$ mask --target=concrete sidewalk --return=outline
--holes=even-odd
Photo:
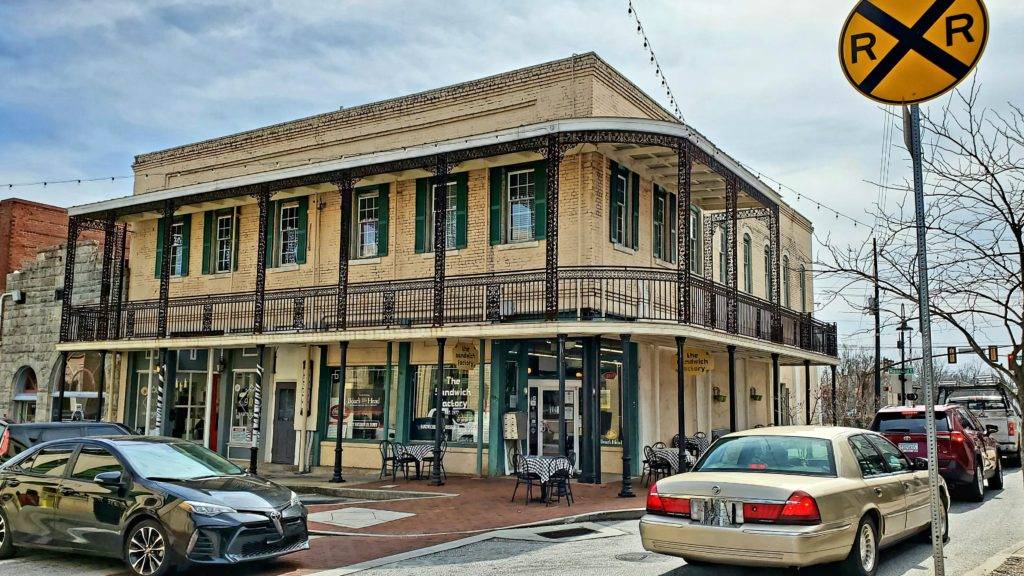
[[[964,576],[1024,576],[1024,542],[1018,542],[1018,543],[1006,549],[991,558],[977,568],[969,572]]]

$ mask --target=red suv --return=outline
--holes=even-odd
[[[983,425],[967,408],[953,404],[935,406],[939,471],[949,486],[961,488],[972,501],[983,501],[986,478],[990,489],[1001,489],[1003,485],[1002,466],[994,427]],[[883,408],[877,413],[869,428],[873,431],[880,432],[896,445],[910,458],[927,458],[927,443],[925,431],[925,406],[895,406]]]

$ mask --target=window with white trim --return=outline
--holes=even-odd
[[[783,305],[788,308],[791,307],[790,284],[790,264],[788,255],[784,255],[782,261],[782,287]]]
[[[744,233],[743,238],[743,260],[744,282],[744,291],[751,295],[753,290],[752,267],[752,242],[751,237],[748,233]]]
[[[445,227],[445,250],[455,249],[457,240],[457,182],[453,180],[446,184],[447,199]],[[426,211],[425,242],[428,252],[432,252],[434,248],[434,200],[438,185],[432,185]]]
[[[613,199],[615,206],[615,221],[614,240],[616,244],[625,245],[630,237],[629,232],[630,216],[632,212],[628,209],[631,197],[628,184],[629,180],[627,174],[615,174],[615,180],[617,191]]]
[[[283,265],[296,264],[298,252],[299,208],[297,203],[290,203],[288,204],[283,204],[280,209],[279,228],[279,241],[278,262]]]
[[[772,266],[771,262],[772,258],[771,248],[769,244],[765,244],[764,249],[764,275],[765,283],[764,283],[766,299],[772,300],[773,296],[772,291]]]
[[[535,217],[535,197],[536,193],[535,170],[532,168],[507,172],[507,201],[506,208],[507,220],[506,237],[509,243],[531,241],[535,239]]]
[[[233,267],[234,247],[234,216],[231,214],[226,214],[217,217],[216,224],[216,262],[215,273],[222,273],[231,271]]]
[[[379,222],[379,193],[376,190],[359,194],[356,201],[357,207],[356,219],[357,223],[357,258],[369,258],[378,256]]]
[[[171,276],[181,276],[183,272],[183,260],[184,232],[184,223],[179,221],[171,224],[171,267],[170,272]]]
[[[700,247],[698,241],[698,234],[700,223],[699,215],[696,210],[692,210],[690,216],[689,238],[690,248],[689,252],[690,256],[690,271],[699,272],[699,268],[701,261]]]

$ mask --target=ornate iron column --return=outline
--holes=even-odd
[[[684,472],[688,467],[686,456],[685,427],[685,346],[686,338],[681,336],[675,337],[677,357],[677,412],[678,454],[680,467],[679,472]]]
[[[160,348],[158,354],[158,364],[157,368],[158,384],[158,390],[156,396],[156,411],[154,421],[154,426],[157,436],[162,436],[165,416],[165,408],[167,400],[168,392],[167,367],[168,369],[168,348]]]
[[[730,430],[734,432],[737,431],[737,410],[736,387],[736,375],[735,358],[736,346],[732,345],[727,345],[728,361],[728,375],[729,397],[729,416]]]
[[[99,352],[100,358],[98,380],[97,384],[98,392],[98,408],[96,417],[96,421],[98,422],[102,421],[103,410],[104,390],[106,382],[106,366],[107,350],[100,350]]]
[[[118,263],[117,272],[117,282],[114,297],[115,301],[114,310],[114,338],[119,339],[123,332],[121,315],[125,293],[124,274],[125,276],[126,262],[127,234],[128,228],[127,224],[122,224],[119,228],[119,233],[117,249],[114,253]]]
[[[267,241],[269,221],[269,207],[271,192],[265,188],[256,193],[259,213],[257,244],[257,259],[253,311],[253,325],[252,330],[255,335],[263,332],[264,324],[265,287],[267,260]]]
[[[354,181],[350,173],[346,171],[340,181],[336,184],[339,190],[340,198],[339,260],[338,279],[338,288],[336,308],[336,326],[338,330],[347,330],[347,302],[349,267],[352,200]]]
[[[446,339],[442,337],[437,339],[437,363],[434,394],[435,392],[435,428],[432,467],[429,484],[433,486],[440,486],[444,484],[444,479],[441,472],[443,465],[442,443],[445,433],[445,420],[443,403],[445,343]],[[435,250],[439,245],[435,243]]]
[[[771,338],[773,342],[782,342],[782,334],[781,308],[782,304],[781,291],[781,268],[780,210],[778,204],[773,204],[771,208],[770,230],[771,238],[770,242],[771,258],[772,301],[774,305],[773,310],[771,332]]]
[[[69,340],[71,326],[72,308],[72,297],[74,286],[78,231],[79,231],[79,217],[71,216],[68,221],[65,262],[64,287],[62,293],[62,310],[60,332],[60,339],[63,343]]]
[[[338,423],[336,429],[336,435],[334,453],[334,462],[333,475],[329,482],[336,483],[344,483],[342,467],[343,461],[343,435],[344,413],[344,398],[346,382],[348,341],[339,341],[340,351],[339,386],[339,402]]]
[[[620,379],[620,398],[621,414],[620,418],[622,461],[622,483],[618,498],[630,498],[635,497],[631,483],[631,464],[630,443],[632,439],[630,435],[630,428],[632,424],[630,418],[631,407],[634,400],[632,391],[630,386],[632,366],[629,353],[630,335],[625,333],[620,335],[620,339],[622,350],[622,375]]]
[[[449,177],[449,168],[445,155],[439,155],[435,158],[434,175],[431,181],[434,197],[433,207],[434,213],[434,268],[433,291],[433,326],[440,326],[444,325],[445,310],[444,293],[445,289],[447,221],[447,185]]]
[[[59,370],[58,375],[58,386],[57,409],[56,411],[51,410],[51,419],[56,412],[56,417],[55,421],[59,422],[63,421],[63,402],[65,397],[66,383],[67,352],[63,351],[59,353],[59,358],[57,370]]]
[[[558,384],[558,399],[559,453],[562,456],[567,456],[566,433],[565,397],[566,389],[565,348],[567,335],[563,334],[557,334],[557,358]]]
[[[737,285],[738,271],[737,245],[738,231],[738,217],[737,213],[738,193],[738,188],[735,176],[729,176],[726,181],[726,213],[728,218],[726,230],[727,237],[728,289],[727,331],[734,333],[738,332],[738,289]]]
[[[547,136],[547,145],[544,150],[546,158],[546,225],[545,294],[545,318],[549,321],[557,320],[559,308],[558,232],[559,206],[559,183],[560,165],[564,152],[564,146],[560,143],[558,133]]]
[[[102,340],[107,339],[110,323],[110,300],[113,277],[114,251],[116,241],[116,223],[112,215],[103,222],[103,247],[101,267],[100,301],[101,317],[97,327],[97,339]]]
[[[810,360],[804,360],[805,391],[805,424],[810,425],[812,413],[811,404],[811,390],[810,367]]]
[[[164,204],[164,211],[162,226],[158,226],[158,234],[162,234],[164,248],[160,265],[159,301],[157,328],[157,336],[164,339],[167,335],[170,278],[173,249],[173,240],[172,233],[174,212],[175,208],[173,200],[167,199]]]
[[[773,425],[777,426],[781,424],[781,413],[780,382],[780,374],[779,359],[780,357],[778,353],[771,353],[773,407]]]
[[[258,464],[258,451],[260,439],[261,427],[262,393],[262,388],[264,372],[264,367],[265,345],[259,343],[257,346],[255,377],[251,398],[252,402],[251,439],[249,472],[252,474],[257,474]]]
[[[691,233],[691,208],[692,198],[691,183],[692,155],[689,150],[687,140],[680,139],[677,151],[678,166],[677,171],[677,186],[678,196],[676,221],[677,227],[677,318],[679,323],[691,323],[691,297],[690,293],[691,271],[690,237]]]

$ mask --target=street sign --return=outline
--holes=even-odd
[[[987,11],[982,0],[860,0],[851,12],[843,27],[839,44],[839,54],[844,74],[857,91],[874,100],[889,104],[914,104],[934,98],[953,88],[971,72],[979,60],[986,45],[989,27]]]
[[[887,370],[887,374],[892,375],[904,375],[911,376],[915,374],[915,369],[911,366],[909,367],[889,367]]]

